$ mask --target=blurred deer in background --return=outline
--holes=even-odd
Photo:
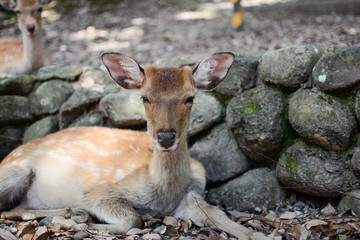
[[[41,14],[43,6],[52,1],[50,0],[0,0],[0,4],[7,10],[13,11],[17,14],[18,22],[22,35],[22,39],[12,38],[0,38],[0,74],[7,74],[15,75],[19,74],[27,74],[36,72],[41,66],[51,64],[51,57],[47,51],[43,47],[41,40],[42,21]]]
[[[158,217],[171,215],[186,220],[190,219],[198,226],[206,225],[223,230],[241,239],[268,239],[261,233],[255,232],[230,220],[223,211],[206,203],[203,199],[206,177],[206,173],[202,164],[190,157],[187,142],[187,130],[189,126],[191,110],[196,90],[211,90],[224,79],[234,60],[234,54],[225,52],[215,54],[201,61],[194,71],[190,67],[178,68],[155,68],[148,64],[144,69],[134,60],[120,53],[106,53],[102,55],[102,60],[115,82],[124,88],[140,90],[147,117],[148,133],[129,130],[112,129],[100,127],[84,127],[70,128],[33,141],[14,150],[0,163],[0,209],[10,209],[20,204],[17,210],[24,219],[27,209],[53,209],[71,206],[81,207],[101,221],[109,224],[90,224],[93,229],[124,233],[130,229],[143,227],[142,215],[148,214]],[[12,212],[2,212],[2,218],[11,217]],[[152,151],[150,146],[154,146]]]

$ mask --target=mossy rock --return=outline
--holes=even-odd
[[[339,48],[332,52],[328,52],[323,55],[315,65],[312,73],[315,85],[322,91],[332,91],[344,89],[348,89],[359,83],[360,79],[360,46],[354,46],[352,47]]]
[[[355,130],[356,126],[356,121],[349,107],[331,96],[320,92],[316,92],[300,89],[292,95],[289,101],[289,120],[291,125],[299,135],[311,143],[316,144],[328,150],[341,151],[346,149],[350,142],[352,134]]]
[[[260,85],[254,88],[235,95],[227,106],[226,121],[229,127],[233,132],[242,151],[252,160],[259,163],[271,163],[270,159],[276,159],[286,135],[285,121],[284,116],[285,105],[283,99],[283,94],[278,90],[264,85]]]
[[[261,61],[259,65],[259,79],[266,83],[278,85],[287,88],[291,90],[295,90],[308,80],[312,72],[314,66],[322,54],[322,50],[315,46],[311,45],[305,45],[303,46],[293,46],[276,50],[271,51],[267,51],[263,56]]]
[[[341,196],[341,193],[353,190],[360,187],[360,181],[354,174],[349,164],[348,164],[351,154],[348,152],[338,152],[326,151],[319,147],[305,143],[305,142],[299,139],[282,154],[277,165],[276,172],[278,178],[287,186],[297,191],[316,196],[325,197],[337,197]]]

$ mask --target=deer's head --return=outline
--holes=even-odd
[[[13,11],[17,14],[18,18],[18,23],[20,28],[22,32],[27,34],[31,36],[34,35],[41,30],[42,23],[41,14],[43,6],[47,5],[52,0],[0,0],[0,3],[6,10]]]
[[[196,90],[210,90],[216,87],[226,76],[235,56],[231,53],[225,52],[223,53],[217,53],[201,61],[199,65],[193,70],[187,66],[183,68],[155,68],[151,65],[146,65],[144,69],[133,59],[119,53],[104,53],[101,59],[116,83],[126,89],[136,89],[141,91],[143,101],[147,118],[148,131],[152,138],[157,149],[163,151],[171,151],[175,150],[179,142],[186,137],[187,130],[189,126],[190,114],[194,99]]]

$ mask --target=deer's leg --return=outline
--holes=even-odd
[[[1,218],[15,220],[30,220],[43,218],[51,216],[59,216],[70,217],[71,215],[71,209],[69,208],[60,209],[52,210],[38,210],[28,209],[22,206],[19,206],[9,211],[2,212],[1,214]]]
[[[90,208],[90,212],[95,216],[101,221],[108,224],[89,224],[90,227],[96,230],[113,232],[122,234],[133,228],[143,228],[143,221],[141,217],[128,202],[124,199],[116,197],[110,198],[101,199],[98,201]]]
[[[207,226],[221,230],[226,232],[242,240],[255,239],[269,239],[264,234],[256,232],[237,223],[228,218],[226,214],[218,208],[209,204],[198,194],[194,192],[189,192],[184,198],[181,202],[176,211],[174,216],[186,220],[191,219],[196,225],[201,226]]]

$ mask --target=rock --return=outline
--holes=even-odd
[[[338,49],[332,52],[328,52],[323,55],[319,60],[314,67],[313,72],[313,77],[315,85],[322,91],[331,91],[341,89],[346,89],[352,87],[360,81],[360,46],[355,46],[351,47],[347,47]]]
[[[299,139],[283,153],[278,162],[276,170],[277,177],[286,185],[293,188],[298,191],[311,195],[323,197],[340,197],[342,192],[347,192],[359,188],[360,182],[351,170],[348,161],[350,160],[347,153],[342,153],[327,151],[313,145],[309,145]]]
[[[260,80],[264,82],[282,86],[293,90],[299,88],[301,84],[305,83],[309,78],[311,74],[313,68],[316,63],[322,54],[321,50],[315,46],[309,45],[303,46],[295,46],[284,48],[277,50],[269,51],[265,52],[259,65],[259,76]]]
[[[275,170],[271,170],[267,168],[257,168],[249,171],[243,174],[243,175],[228,182],[218,188],[210,190],[207,197],[207,200],[212,203],[219,204],[219,203],[223,204],[227,207],[232,207],[239,211],[249,210],[259,206],[266,205],[267,208],[274,208],[276,205],[284,200],[286,195],[282,187],[278,182],[275,175]]]
[[[226,121],[229,127],[234,133],[239,146],[246,156],[252,160],[258,162],[270,162],[269,158],[275,159],[281,148],[282,141],[286,135],[286,123],[284,119],[284,109],[283,96],[281,92],[265,85],[260,85],[252,89],[239,93],[232,98],[227,108]]]
[[[58,79],[72,81],[74,80],[82,73],[83,69],[82,67],[74,66],[60,67],[62,66],[48,65],[50,66],[45,66],[39,69],[38,73],[37,74],[37,80],[41,81],[45,81],[53,79]]]
[[[100,111],[92,111],[84,115],[83,115],[73,121],[69,126],[69,127],[84,126],[103,126],[104,124],[104,113]]]
[[[199,62],[203,59],[209,55],[207,54],[190,54],[192,55],[187,55],[177,56],[173,58],[170,58],[158,59],[154,64],[155,67],[178,67],[189,66],[196,67]]]
[[[351,139],[351,135],[354,131],[356,127],[356,121],[349,108],[349,107],[330,96],[320,92],[316,93],[309,90],[300,89],[292,95],[289,101],[289,121],[292,126],[299,135],[308,141],[329,150],[340,151],[346,149]]]
[[[354,149],[354,151],[353,155],[351,159],[351,163],[352,169],[355,175],[359,177],[360,177],[360,147],[358,147]]]
[[[212,129],[211,133],[196,142],[190,149],[190,155],[201,162],[204,166],[207,174],[207,178],[210,183],[227,180],[246,171],[249,167],[249,164],[245,156],[238,147],[237,143],[233,136],[231,131],[228,129],[226,124],[224,123]]]
[[[106,72],[99,68],[85,68],[82,74],[80,75],[79,80],[74,83],[74,88],[75,90],[82,87],[90,89],[104,94],[105,95],[112,93],[119,92],[122,88],[119,86],[113,81],[108,72]]]
[[[71,122],[81,115],[85,115],[89,110],[91,108],[97,104],[103,96],[103,94],[97,91],[92,90],[87,88],[82,87],[77,89],[65,103],[61,106],[59,119],[60,119],[59,123],[60,129],[67,127]]]
[[[29,105],[29,101],[27,97],[11,95],[12,96],[5,95],[4,96],[0,96],[0,126],[6,124],[10,124],[23,123],[31,121],[33,117],[30,111]]]
[[[338,206],[338,212],[343,213],[341,212],[345,212],[350,209],[354,212],[356,216],[360,217],[360,189],[359,189],[349,192],[343,197]]]
[[[34,139],[43,137],[58,130],[58,121],[56,117],[52,116],[48,116],[34,123],[25,131],[23,139],[23,144],[25,144],[33,140]]]
[[[188,136],[192,136],[202,131],[211,126],[216,122],[220,120],[222,111],[222,104],[214,97],[208,94],[203,92],[199,92],[195,97],[194,104],[192,108],[190,122],[190,126],[188,130]]]
[[[5,79],[0,81],[0,94],[12,95],[16,95],[27,96],[33,90],[35,83],[36,79],[32,76],[27,75],[23,76],[20,76],[15,78],[11,78]]]
[[[24,127],[7,126],[6,127],[0,128],[0,161],[5,158],[8,154],[22,143],[21,140],[23,136],[24,131]]]
[[[219,86],[215,88],[215,91],[230,97],[234,96],[240,89],[245,90],[249,89],[255,86],[255,77],[254,79],[256,69],[258,64],[258,59],[251,58],[237,55],[229,72],[227,76]]]
[[[99,106],[102,111],[106,114],[112,124],[116,127],[127,127],[146,124],[145,110],[142,102],[140,98],[141,96],[140,91],[122,91],[122,92],[110,94],[101,99]]]
[[[358,91],[356,92],[355,101],[355,110],[357,122],[360,123],[360,91]]]
[[[29,98],[30,102],[30,107],[31,111],[34,115],[39,116],[47,114],[53,114],[59,111],[61,106],[69,97],[73,92],[73,88],[71,84],[60,80],[52,80],[47,82],[42,83],[36,90],[31,93]]]

